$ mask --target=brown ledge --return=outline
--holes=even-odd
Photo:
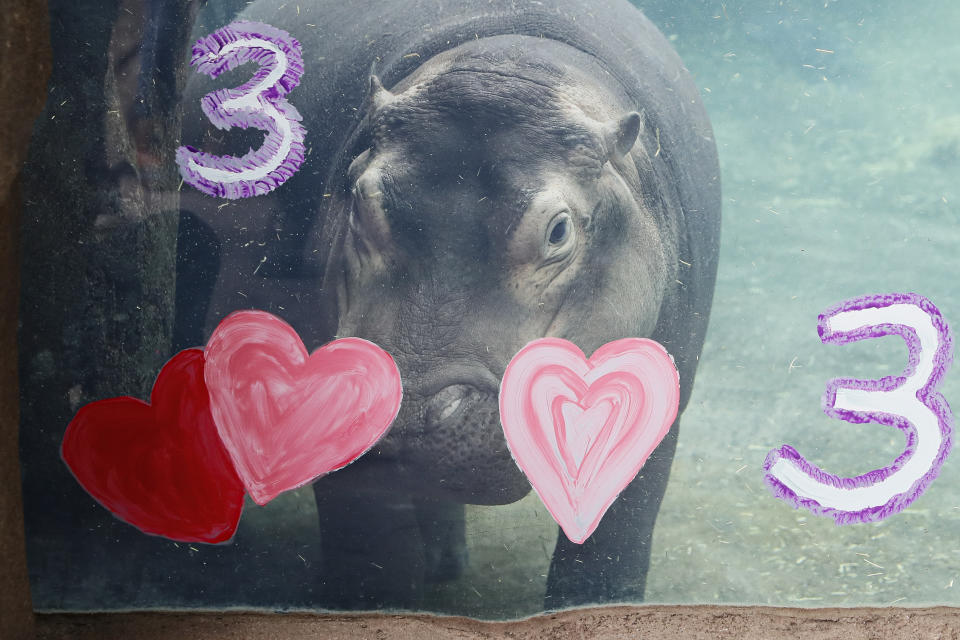
[[[45,614],[36,616],[37,637],[42,640],[130,639],[179,640],[183,638],[310,639],[332,637],[345,639],[376,638],[435,638],[439,640],[476,638],[545,639],[590,638],[654,638],[661,640],[732,638],[743,640],[797,637],[806,640],[834,639],[853,640],[908,638],[960,639],[960,613],[950,608],[905,609],[901,608],[813,609],[696,606],[602,607],[566,612],[511,622],[482,622],[464,618],[411,615],[311,615],[307,614],[201,613]]]

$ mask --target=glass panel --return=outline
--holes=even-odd
[[[21,448],[33,603],[41,611],[147,608],[399,609],[506,619],[595,602],[713,603],[821,606],[954,605],[956,504],[947,406],[958,388],[945,369],[952,351],[943,321],[960,317],[948,269],[957,239],[960,120],[953,101],[960,78],[960,6],[941,0],[921,12],[896,3],[705,2],[395,2],[130,0],[90,3],[50,0],[54,64],[46,110],[37,122],[23,179],[21,350]]]

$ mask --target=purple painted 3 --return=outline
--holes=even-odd
[[[818,331],[822,341],[841,345],[869,338],[898,335],[906,342],[909,352],[908,365],[900,376],[889,376],[876,380],[837,378],[828,383],[822,407],[827,415],[853,423],[872,422],[896,427],[905,434],[906,444],[904,451],[891,465],[854,477],[839,477],[826,472],[807,461],[792,447],[785,445],[769,453],[764,464],[765,482],[775,496],[818,515],[833,517],[838,524],[878,521],[902,510],[919,497],[936,477],[951,449],[953,415],[945,399],[937,391],[952,359],[952,338],[947,324],[934,304],[919,294],[866,295],[845,301],[825,311],[819,318]]]
[[[256,127],[267,132],[263,146],[239,158],[209,154],[186,145],[178,149],[176,159],[185,182],[212,196],[235,199],[265,194],[280,186],[300,168],[305,156],[304,138],[306,131],[300,123],[301,115],[284,98],[299,82],[303,72],[302,50],[299,42],[283,31],[262,23],[237,21],[196,42],[191,63],[199,72],[214,77],[247,62],[256,62],[261,67],[248,82],[238,88],[217,90],[206,95],[201,102],[203,111],[211,122],[220,129]]]

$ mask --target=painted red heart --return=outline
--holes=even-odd
[[[164,366],[156,378],[149,404],[131,397],[121,397],[93,402],[81,408],[67,428],[60,453],[80,484],[98,501],[120,519],[146,532],[181,541],[217,543],[230,539],[237,528],[243,505],[243,487],[219,438],[210,412],[208,395],[203,376],[203,352],[197,348],[179,353]]]
[[[355,337],[333,341],[309,355],[295,330],[279,318],[262,311],[240,311],[225,318],[215,330],[205,350],[205,378],[210,394],[212,411],[219,434],[249,495],[259,504],[265,504],[280,493],[301,486],[326,473],[342,468],[362,455],[387,431],[399,410],[402,394],[400,376],[392,357],[373,343]]]
[[[571,541],[582,544],[595,530],[602,517],[619,493],[630,483],[665,436],[677,415],[679,399],[679,376],[671,358],[662,346],[650,339],[630,338],[611,342],[598,349],[588,361],[574,344],[558,338],[545,338],[529,343],[511,360],[504,373],[500,393],[501,421],[510,451],[551,514]]]

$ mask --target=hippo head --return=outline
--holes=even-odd
[[[438,495],[467,503],[500,504],[520,499],[530,487],[511,457],[499,423],[498,385],[508,361],[529,341],[550,335],[575,342],[588,355],[610,339],[653,335],[667,287],[675,280],[676,232],[652,169],[657,133],[645,130],[644,117],[596,81],[587,56],[555,42],[513,36],[487,39],[441,54],[388,91],[372,77],[362,147],[349,155],[340,238],[329,259],[324,290],[336,292],[339,337],[357,336],[376,342],[394,357],[404,381],[404,401],[393,428],[366,459],[389,461]]]

